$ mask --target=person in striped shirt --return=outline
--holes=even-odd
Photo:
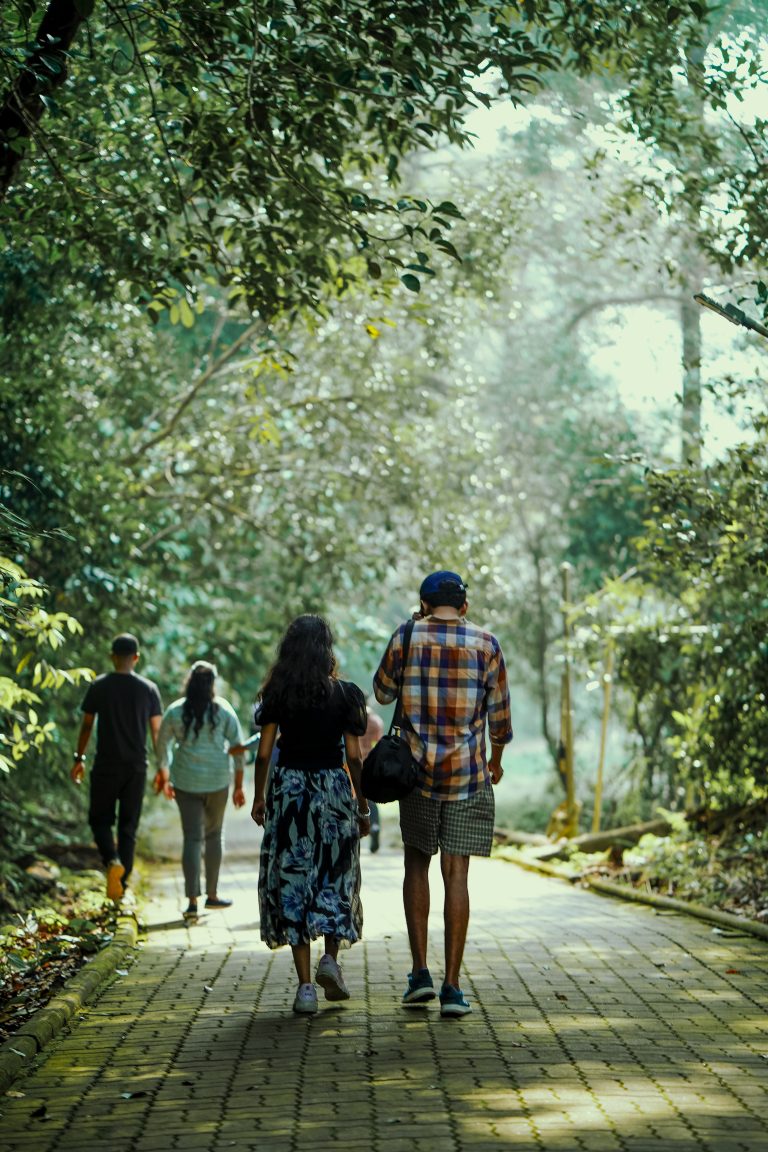
[[[239,808],[245,804],[243,734],[237,715],[229,702],[215,693],[217,670],[213,664],[200,660],[193,663],[187,678],[184,695],[169,706],[162,718],[157,745],[158,768],[154,787],[178,804],[183,836],[182,865],[188,906],[182,915],[186,921],[195,922],[198,916],[198,898],[201,893],[201,859],[204,863],[206,894],[205,909],[228,909],[233,900],[219,896],[218,883],[223,853],[223,823],[234,769],[233,805]]]
[[[502,779],[502,750],[513,738],[506,668],[497,637],[467,621],[466,585],[458,574],[443,569],[427,576],[420,587],[421,610],[415,614],[406,667],[402,668],[405,622],[393,633],[374,678],[374,694],[381,704],[391,703],[402,690],[403,729],[420,770],[419,786],[400,803],[400,820],[404,849],[403,901],[413,965],[402,1001],[404,1007],[420,1006],[435,998],[434,984],[427,963],[427,925],[430,901],[429,866],[439,849],[445,892],[445,976],[440,993],[441,1016],[449,1018],[465,1015],[472,1010],[460,987],[460,972],[469,921],[468,867],[470,855],[488,856],[491,852],[495,811],[493,788]],[[490,758],[486,750],[486,727],[490,736]]]

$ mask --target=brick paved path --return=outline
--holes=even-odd
[[[370,1149],[374,1152],[488,1152],[504,1148],[531,1150],[763,1152],[768,1149],[768,944],[747,935],[722,934],[702,922],[600,897],[495,861],[474,861],[471,868],[473,912],[463,983],[476,1011],[462,1021],[441,1021],[435,1008],[406,1012],[398,1004],[409,962],[400,909],[400,855],[392,846],[365,858],[366,941],[342,956],[353,999],[338,1006],[324,1003],[314,1019],[291,1014],[294,979],[288,950],[271,953],[260,943],[255,915],[255,859],[229,856],[221,889],[236,898],[232,910],[209,915],[191,930],[182,924],[178,868],[161,867],[147,912],[148,933],[129,972],[117,978],[71,1032],[50,1044],[31,1074],[13,1084],[13,1095],[0,1100],[1,1152],[167,1152],[171,1150],[290,1152]],[[436,866],[431,967],[440,976],[442,891]]]

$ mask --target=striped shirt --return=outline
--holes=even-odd
[[[215,697],[218,711],[214,728],[206,718],[196,737],[193,722],[185,736],[182,715],[185,698],[174,701],[163,715],[158,739],[157,754],[158,768],[168,769],[170,756],[170,778],[173,785],[183,791],[204,793],[222,790],[230,785],[231,759],[227,751],[230,745],[242,743],[243,737],[240,724],[232,706],[223,698]],[[236,768],[243,770],[244,756],[234,757]]]
[[[507,744],[513,738],[506,670],[501,647],[494,636],[462,618],[440,619],[433,617],[415,621],[402,688],[403,712],[409,723],[402,727],[424,776],[420,790],[424,796],[449,801],[469,798],[491,781],[487,766],[485,732],[486,720],[493,744]],[[374,694],[380,703],[390,703],[397,697],[402,665],[403,639],[406,624],[401,624],[391,638],[374,678]]]

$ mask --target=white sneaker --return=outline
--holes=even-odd
[[[315,980],[324,990],[326,999],[332,1001],[346,1000],[350,998],[350,994],[343,977],[340,967],[334,958],[326,953],[320,960],[316,973]]]
[[[317,994],[313,984],[308,983],[299,985],[293,1005],[293,1011],[300,1014],[315,1014],[318,1010],[318,1005]]]

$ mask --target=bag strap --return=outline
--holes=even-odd
[[[401,671],[398,688],[398,692],[395,709],[390,726],[389,733],[391,734],[394,729],[400,730],[402,726],[402,693],[410,646],[411,637],[414,626],[414,620],[410,619],[407,623],[404,631],[403,640],[403,649]]]

